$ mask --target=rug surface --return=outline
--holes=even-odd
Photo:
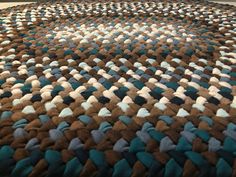
[[[236,7],[201,1],[95,1],[64,1],[48,2],[25,5],[0,10],[0,176],[23,177],[167,177],[236,177]]]

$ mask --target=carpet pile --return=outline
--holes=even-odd
[[[155,0],[141,1],[116,1],[88,0],[86,1],[60,1],[29,4],[0,10],[0,176],[25,177],[153,177],[236,177],[236,7],[203,1],[159,1]]]

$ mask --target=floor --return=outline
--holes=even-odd
[[[27,4],[32,3],[34,2],[14,2],[8,3],[10,2],[1,2],[0,5],[0,9],[2,9],[18,5]],[[215,2],[224,4],[228,4],[235,5],[236,7],[236,0],[235,2],[223,1],[212,1]]]
[[[1,2],[0,5],[0,9],[2,9],[14,6],[26,4],[32,3],[34,2],[9,2],[11,3],[7,2]]]
[[[236,6],[236,1],[232,2],[232,1],[212,1],[213,2],[221,3],[221,4],[230,4],[230,5],[235,5]],[[210,0],[211,1],[211,0]]]

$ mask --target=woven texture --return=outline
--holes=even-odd
[[[236,7],[227,5],[223,5],[202,1],[97,1],[67,1],[47,2],[14,7],[0,11],[0,177],[7,175],[13,177],[182,177],[236,177],[236,171]]]

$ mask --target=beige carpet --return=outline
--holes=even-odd
[[[214,2],[221,3],[222,4],[226,4],[235,5],[236,7],[236,0],[235,2],[223,1],[211,1]]]
[[[2,9],[14,6],[26,4],[32,3],[34,2],[10,2],[12,3],[6,2],[1,2],[0,5],[0,9]]]
[[[0,4],[0,9],[11,7],[13,6],[25,4],[33,3],[35,2],[13,2],[11,3],[5,2],[1,3]],[[236,2],[221,1],[211,1],[214,2],[226,4],[228,4],[235,5],[236,7]]]

